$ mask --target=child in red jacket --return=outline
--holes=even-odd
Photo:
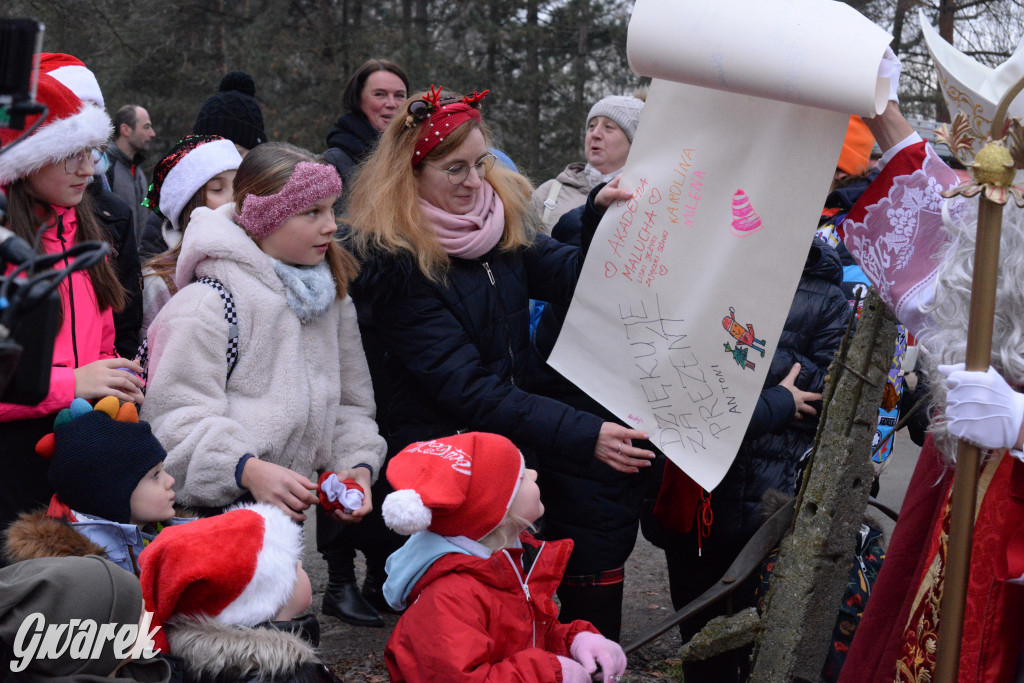
[[[382,509],[386,524],[397,532],[414,535],[388,561],[384,593],[392,607],[405,610],[384,652],[392,681],[533,681],[547,683],[588,683],[599,667],[605,681],[617,681],[627,667],[622,647],[600,635],[588,621],[559,624],[552,596],[560,581],[573,546],[570,540],[539,542],[525,530],[544,513],[534,470],[526,470],[521,453],[510,440],[494,434],[468,433],[411,445],[396,455],[387,468],[387,478],[396,490],[385,499]]]

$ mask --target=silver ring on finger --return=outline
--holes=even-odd
[[[620,440],[617,445],[617,455],[621,455],[621,447],[622,443]]]

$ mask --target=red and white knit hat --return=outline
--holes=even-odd
[[[146,609],[154,614],[153,624],[163,626],[172,616],[208,616],[223,624],[251,626],[273,619],[289,599],[296,585],[296,565],[302,557],[302,529],[279,509],[269,504],[256,503],[237,507],[222,514],[163,529],[140,555],[140,578]],[[169,651],[162,628],[154,641],[163,652]]]
[[[108,141],[112,132],[111,120],[103,109],[90,102],[84,102],[69,89],[48,74],[39,73],[36,100],[47,106],[49,111],[43,123],[27,138],[8,148],[10,144],[23,135],[39,118],[39,114],[26,117],[26,126],[23,131],[0,127],[0,146],[6,148],[0,158],[0,186],[5,186],[40,169],[45,165],[58,162],[85,149],[102,145]]]
[[[426,530],[445,536],[464,536],[476,541],[481,540],[502,523],[525,475],[525,464],[521,453],[509,439],[495,434],[471,432],[426,442],[415,443],[398,453],[387,465],[387,479],[396,490],[385,498],[381,509],[386,524],[396,532],[407,535]]]
[[[71,55],[60,53],[39,53],[39,71],[52,77],[69,89],[82,100],[96,104],[102,109],[105,105],[101,89],[93,72],[87,68],[82,61]]]

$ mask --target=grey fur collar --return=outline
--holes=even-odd
[[[329,309],[336,297],[336,289],[334,280],[328,264],[326,260],[315,266],[309,267],[290,266],[272,258],[274,270],[285,286],[289,308],[293,311],[303,324],[315,321],[322,317]]]
[[[181,657],[195,678],[210,680],[229,672],[242,681],[258,674],[267,679],[286,677],[303,665],[318,662],[314,648],[295,635],[267,628],[252,628],[222,624],[208,617],[174,617],[165,624],[171,653]]]

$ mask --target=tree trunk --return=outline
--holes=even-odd
[[[902,37],[907,15],[914,4],[914,0],[897,0],[896,5],[892,32],[893,38],[891,46],[896,55],[900,55],[903,44],[903,39]]]
[[[527,137],[526,141],[527,153],[527,168],[532,171],[540,167],[540,159],[541,127],[540,123],[541,103],[540,93],[541,75],[539,68],[538,47],[539,38],[538,25],[538,0],[527,0],[526,33],[527,54],[526,67],[528,88],[527,97]]]
[[[575,110],[578,115],[577,121],[582,119],[586,111],[586,85],[588,81],[587,59],[589,51],[590,7],[590,0],[578,0],[578,19],[579,23],[577,47],[574,62],[574,69],[576,78],[574,98]]]
[[[826,387],[823,413],[803,485],[797,497],[793,532],[782,541],[761,620],[764,630],[756,650],[751,683],[765,683],[802,679],[818,681],[848,580],[856,534],[862,522],[874,473],[870,458],[878,411],[890,366],[893,344],[896,337],[895,318],[872,289],[866,300],[852,340],[841,349],[829,368],[834,380]]]

